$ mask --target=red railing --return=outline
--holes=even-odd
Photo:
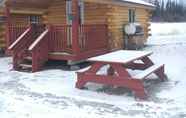
[[[13,45],[10,45],[9,50],[11,50],[13,53],[13,65],[14,69],[18,69],[18,66],[20,62],[23,57],[23,55],[25,51],[26,47],[28,47],[29,42],[33,34],[32,31],[33,30],[32,27],[30,27],[19,37],[18,38],[18,39],[11,44]]]
[[[79,36],[78,40],[81,52],[84,52],[94,50],[106,49],[108,45],[107,29],[107,25],[103,24],[93,24],[91,25],[83,25],[79,27]],[[64,52],[73,53],[72,46],[72,27],[69,25],[65,25],[61,26],[52,26],[51,33],[49,41],[50,47],[49,47],[51,52]]]
[[[29,51],[32,52],[32,72],[35,72],[41,69],[41,68],[46,61],[48,61],[49,45],[49,41],[48,43],[50,34],[50,29],[46,29],[32,44],[29,48]]]
[[[46,27],[42,25],[32,25],[14,41],[10,47],[9,46],[10,50],[13,50],[13,55],[15,60],[15,64],[13,65],[18,65],[19,60],[25,56],[29,56],[27,54],[31,52],[32,56],[34,60],[33,64],[34,70],[38,70],[39,66],[40,66],[41,66],[40,62],[45,62],[48,58],[48,53],[51,52],[65,52],[76,55],[80,55],[81,57],[79,58],[84,58],[92,56],[97,56],[94,54],[101,54],[97,52],[100,52],[108,49],[108,39],[107,35],[108,33],[107,29],[107,25],[101,24],[93,24],[91,25],[83,25],[79,27],[79,37],[77,37],[78,43],[79,41],[80,52],[77,54],[74,53],[72,49],[72,27],[68,25],[58,26],[52,26],[48,29],[44,28]],[[17,33],[16,36],[12,36],[17,38]],[[16,29],[15,27],[14,30]]]
[[[89,25],[82,25],[79,29],[79,44],[81,51],[82,52],[96,50],[106,49],[108,46],[108,34],[107,25],[103,24],[93,24]]]
[[[17,38],[30,26],[16,26],[12,25],[10,26],[9,27],[9,39],[7,40],[10,40],[6,42],[8,43],[7,46],[9,46],[15,41],[16,41]]]
[[[29,47],[36,39],[44,29],[43,25],[30,25],[30,27],[26,29],[24,33],[22,33],[9,47],[9,51],[10,49],[13,53],[13,61],[14,69],[17,69],[19,64],[25,56],[29,56],[29,52],[28,49]]]
[[[52,26],[51,28],[50,37],[49,41],[50,47],[49,47],[51,52],[65,52],[72,53],[72,31],[71,33],[72,29],[71,31],[72,27],[69,25],[63,25],[59,26]]]

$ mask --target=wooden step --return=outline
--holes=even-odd
[[[20,64],[19,66],[23,68],[21,69],[31,69],[32,67],[32,65],[28,64]]]
[[[24,57],[24,59],[31,61],[32,61],[32,57],[30,56],[26,56],[28,57]]]
[[[72,55],[70,53],[64,52],[53,52],[49,53],[49,55]]]
[[[160,65],[154,65],[145,70],[138,74],[133,77],[134,78],[139,79],[143,79],[150,75],[151,74],[159,69],[165,65],[162,64]]]

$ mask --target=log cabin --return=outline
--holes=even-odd
[[[34,72],[39,71],[47,60],[66,60],[70,64],[95,56],[107,53],[108,52],[124,48],[125,43],[125,39],[124,26],[129,23],[139,23],[143,29],[143,35],[133,37],[134,39],[137,38],[140,42],[144,43],[148,38],[149,24],[151,12],[154,8],[153,5],[148,3],[141,0],[133,1],[135,0],[6,0],[5,3],[6,29],[6,42],[7,52],[10,50],[13,58],[13,68],[16,70],[27,68],[31,69],[33,73]]]

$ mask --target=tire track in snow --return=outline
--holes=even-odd
[[[68,109],[71,107],[75,107],[79,109],[85,110],[89,109],[89,111],[91,111],[99,115],[104,116],[105,114],[109,114],[122,116],[130,116],[141,115],[147,118],[150,117],[160,114],[160,116],[170,116],[168,115],[170,114],[165,111],[158,113],[159,114],[156,113],[152,110],[150,110],[154,108],[149,105],[143,105],[143,103],[138,103],[130,104],[126,109],[122,109],[114,105],[103,103],[93,102],[82,100],[78,100],[74,98],[65,97],[61,96],[57,96],[53,94],[47,93],[43,94],[35,92],[30,91],[30,89],[25,86],[21,83],[19,83],[20,79],[18,77],[22,75],[16,74],[18,75],[12,75],[14,76],[9,78],[14,78],[14,80],[9,80],[6,82],[0,82],[0,91],[5,94],[6,94],[7,91],[12,91],[9,93],[15,93],[16,95],[16,99],[23,100],[24,100],[24,96],[26,96],[30,98],[34,101],[38,101],[45,105],[47,104],[48,105],[51,107],[56,108],[63,110]]]

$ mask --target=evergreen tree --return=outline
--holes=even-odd
[[[163,2],[165,1],[163,0],[161,2],[157,0],[155,0],[155,4],[156,8],[153,14],[153,20],[155,21],[159,21],[174,22],[186,21],[186,17],[185,12],[186,14],[186,9],[183,3],[183,1],[173,0],[168,0],[167,2]]]

